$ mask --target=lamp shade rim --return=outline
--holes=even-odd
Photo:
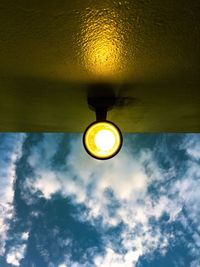
[[[99,160],[106,160],[112,158],[118,154],[121,149],[123,142],[123,137],[121,131],[118,126],[114,123],[108,120],[103,120],[105,121],[95,121],[88,125],[84,132],[82,140],[83,142],[84,147],[87,153],[92,157]],[[116,150],[111,154],[107,156],[98,156],[91,152],[88,147],[86,143],[86,136],[90,128],[93,126],[100,124],[100,123],[104,123],[110,125],[115,128],[119,136],[119,144]]]

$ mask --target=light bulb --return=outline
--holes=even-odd
[[[122,144],[122,135],[119,129],[116,125],[111,122],[107,121],[99,122],[98,121],[89,125],[86,130],[83,137],[83,143],[86,150],[92,157],[99,159],[107,159],[111,158],[117,154],[121,148]]]

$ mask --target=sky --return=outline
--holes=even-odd
[[[125,134],[123,148],[116,157],[105,161],[93,159],[84,151],[81,134],[21,133],[0,133],[0,267],[7,267],[19,266],[26,267],[153,267],[200,267],[200,134]]]

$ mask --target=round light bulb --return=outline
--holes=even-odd
[[[96,135],[94,140],[96,145],[98,149],[105,151],[111,150],[115,143],[115,136],[112,131],[108,130],[100,130]]]
[[[116,155],[119,151],[122,145],[122,136],[120,131],[118,127],[114,124],[108,121],[103,121],[105,122],[95,122],[89,125],[86,130],[83,137],[83,143],[86,150],[92,157],[99,159],[107,159],[111,158]]]

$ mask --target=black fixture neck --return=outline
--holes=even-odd
[[[107,108],[105,107],[99,107],[95,109],[96,115],[96,121],[106,121],[107,115]]]

